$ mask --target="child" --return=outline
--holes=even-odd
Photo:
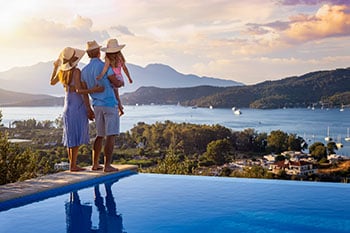
[[[122,68],[126,75],[130,84],[133,82],[131,78],[127,66],[126,68],[125,59],[121,51],[121,49],[126,45],[119,45],[117,39],[110,39],[107,44],[107,47],[100,49],[106,53],[105,60],[105,65],[102,71],[97,77],[97,79],[101,79],[103,76],[107,71],[110,65],[114,72],[117,79],[122,82],[124,87],[124,80],[122,74]],[[115,95],[118,101],[118,105],[119,113],[120,116],[124,114],[123,107],[119,96],[119,92],[117,87],[114,87],[114,89]]]

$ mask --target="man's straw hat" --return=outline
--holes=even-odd
[[[101,48],[103,46],[98,45],[98,44],[94,39],[93,41],[89,41],[87,42],[87,46],[86,51],[88,51]]]

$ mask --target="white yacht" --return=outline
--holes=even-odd
[[[241,115],[243,113],[239,110],[241,109],[236,109],[234,112],[235,115]]]
[[[327,129],[327,135],[324,140],[328,142],[332,141],[333,139],[330,137],[329,132],[329,126]]]
[[[343,148],[343,144],[341,142],[341,136],[339,135],[337,139],[338,142],[336,143],[336,147],[339,149]]]
[[[350,142],[349,128],[347,128],[347,136],[345,137],[345,141]]]

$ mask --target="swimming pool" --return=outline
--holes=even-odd
[[[0,212],[0,232],[47,232],[116,232],[141,233],[218,232],[252,232],[256,233],[269,232],[313,232],[341,233],[350,232],[350,188],[349,184],[252,179],[170,175],[148,174],[136,174],[125,177],[71,192],[26,205]]]

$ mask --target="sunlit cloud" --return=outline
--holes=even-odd
[[[304,17],[300,20],[291,23],[289,28],[285,31],[285,35],[292,40],[300,41],[304,41],[320,39],[328,37],[341,36],[350,36],[350,13],[348,7],[344,6],[337,6],[323,5],[314,16]]]
[[[252,35],[264,35],[271,34],[280,35],[273,39],[280,38],[283,42],[290,43],[304,43],[310,41],[322,39],[330,37],[349,36],[350,34],[350,7],[343,5],[323,5],[314,15],[308,15],[302,14],[289,16],[289,21],[277,21],[264,24],[247,24],[247,29],[245,32]]]
[[[9,11],[0,14],[0,20],[10,20],[6,30],[0,30],[0,46],[3,58],[0,69],[43,61],[53,60],[65,46],[84,48],[87,40],[95,40],[105,47],[109,38],[117,38],[120,44],[126,44],[123,52],[128,63],[145,66],[151,63],[164,63],[183,73],[232,79],[248,83],[256,82],[260,80],[277,78],[314,69],[320,69],[345,66],[350,60],[344,49],[350,46],[350,20],[350,7],[348,1],[296,0],[252,0],[248,1],[214,0],[193,1],[183,0],[174,1],[152,0],[99,0],[74,1],[66,0],[57,1],[35,0],[27,0],[22,7],[19,0],[11,0],[17,4],[7,3]],[[18,55],[14,51],[21,51],[21,61],[19,65]],[[88,62],[87,55],[81,61]]]
[[[348,0],[279,0],[278,2],[283,5],[314,5],[328,3],[328,4],[341,5],[349,5],[350,3]]]
[[[68,42],[74,45],[80,44],[85,41],[89,38],[94,38],[101,41],[109,37],[108,31],[98,31],[92,30],[92,20],[81,16],[76,16],[70,24],[65,24],[58,22],[43,19],[39,18],[31,18],[26,21],[21,23],[15,31],[10,35],[3,36],[1,40],[8,38],[7,41],[9,47],[15,46],[18,47],[31,45],[43,47],[44,46],[49,46],[62,45]],[[26,43],[18,43],[25,38]]]

